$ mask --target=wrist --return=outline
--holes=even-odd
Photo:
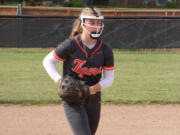
[[[91,85],[89,89],[90,91],[90,95],[96,94],[96,93],[101,91],[101,85],[98,83],[92,86]]]
[[[59,78],[57,82],[58,86],[60,86],[62,79],[63,78]]]
[[[96,93],[96,89],[95,91],[94,86],[92,86],[89,88],[90,94],[91,95],[97,94]]]

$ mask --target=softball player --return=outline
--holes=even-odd
[[[45,57],[43,61],[43,65],[50,76],[54,81],[60,85],[62,77],[58,72],[56,65],[57,62],[62,61],[63,63],[63,76],[70,74],[74,76],[78,79],[85,81],[90,87],[90,96],[86,99],[84,103],[76,104],[70,104],[63,102],[64,109],[66,117],[68,121],[74,135],[95,135],[98,125],[100,117],[101,103],[100,105],[101,97],[101,91],[110,86],[111,86],[114,80],[114,60],[113,53],[111,47],[103,42],[100,38],[104,26],[103,21],[103,17],[97,9],[89,8],[84,8],[81,13],[78,19],[74,23],[72,31],[70,37],[63,42],[59,44],[56,48]],[[101,80],[102,71],[103,71],[104,76]]]

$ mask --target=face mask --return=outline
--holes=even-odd
[[[101,25],[102,26],[97,26],[89,25],[85,23],[85,19],[94,19],[98,20],[96,19],[102,20],[105,18],[102,16],[82,16],[80,17],[81,21],[81,25],[84,29],[85,30],[86,30],[88,34],[89,34],[92,39],[97,39],[101,36],[104,26],[103,22]],[[89,27],[98,29],[98,31],[96,32],[90,32],[83,26],[88,26]]]

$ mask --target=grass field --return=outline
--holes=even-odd
[[[156,52],[151,53],[147,52],[125,51],[114,51],[115,59],[115,80],[113,86],[107,90],[103,91],[102,97],[103,103],[123,104],[145,104],[158,103],[162,104],[173,103],[180,103],[180,53]],[[44,69],[42,65],[42,61],[45,56],[51,49],[16,49],[0,48],[0,103],[3,104],[48,104],[61,103],[61,102],[57,95],[58,87],[50,78]],[[62,64],[61,61],[58,65],[60,73],[62,73]]]

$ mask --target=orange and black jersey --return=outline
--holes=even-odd
[[[64,62],[63,63],[63,76],[67,74],[70,74],[74,76],[79,79],[84,80],[89,85],[93,85],[99,82],[101,77],[102,71],[102,69],[107,70],[114,70],[114,59],[112,50],[110,46],[104,43],[103,42],[102,40],[98,39],[95,45],[92,49],[90,49],[85,45],[83,43],[81,39],[81,35],[77,36],[78,37],[68,39],[63,42],[59,44],[53,52],[54,57],[59,60]]]

